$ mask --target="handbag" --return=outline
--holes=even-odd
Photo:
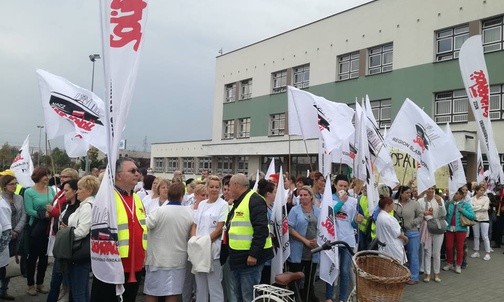
[[[71,259],[74,261],[81,261],[90,260],[90,234],[89,234],[84,238],[73,242],[72,249],[72,255]]]
[[[447,224],[443,218],[433,218],[429,220],[427,220],[427,228],[430,234],[444,234],[447,228]]]
[[[73,228],[69,227],[60,229],[56,234],[53,249],[53,256],[58,259],[63,260],[68,260],[72,259],[72,253],[74,241],[74,237]]]
[[[472,226],[476,224],[476,222],[475,221],[468,218],[464,215],[461,212],[459,218],[462,226]]]

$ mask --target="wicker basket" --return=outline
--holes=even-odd
[[[391,257],[379,251],[363,251],[356,253],[353,257],[353,265],[356,275],[357,301],[362,302],[376,302],[380,301],[387,302],[400,301],[403,293],[406,282],[410,280],[411,274],[409,270],[399,262]]]

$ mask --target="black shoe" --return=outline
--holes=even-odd
[[[9,301],[15,300],[15,297],[12,296],[6,293],[7,294],[0,295],[0,300],[11,300]]]

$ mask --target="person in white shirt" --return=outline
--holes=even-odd
[[[168,202],[168,191],[171,184],[169,180],[165,179],[160,179],[158,185],[157,184],[156,194],[158,197],[152,200],[146,208],[146,214],[149,215],[151,214],[160,207]]]
[[[393,200],[387,196],[380,199],[378,206],[380,209],[376,223],[376,238],[381,242],[386,243],[382,248],[380,245],[380,250],[397,260],[403,265],[406,261],[406,256],[404,246],[409,241],[402,231],[398,221],[391,215],[389,213],[394,210]]]
[[[489,236],[488,234],[489,230],[489,216],[488,212],[490,204],[489,198],[485,195],[486,191],[486,187],[482,185],[478,185],[474,188],[475,190],[475,195],[471,199],[471,204],[474,211],[476,215],[476,223],[473,227],[472,225],[474,237],[474,244],[473,248],[474,252],[471,256],[472,258],[476,258],[480,257],[479,251],[480,247],[480,236],[483,240],[484,246],[486,254],[483,259],[486,260],[490,260],[490,254],[491,250]]]
[[[198,272],[194,273],[196,282],[196,302],[207,302],[210,296],[210,301],[215,302],[223,301],[224,297],[222,285],[222,267],[220,263],[220,257],[221,237],[222,231],[228,212],[228,203],[220,197],[221,181],[218,176],[208,175],[206,185],[207,189],[208,199],[204,200],[199,204],[194,216],[194,222],[190,235],[198,237],[203,236],[210,236],[211,244],[211,254],[212,260],[210,273]]]

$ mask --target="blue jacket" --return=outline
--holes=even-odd
[[[308,221],[305,216],[302,209],[301,205],[295,205],[291,210],[288,216],[289,227],[293,228],[297,232],[304,237],[306,233],[308,225]],[[291,236],[289,240],[291,252],[288,260],[293,263],[301,263],[304,244]],[[320,253],[314,253],[312,259],[312,263],[319,263]],[[313,208],[315,217],[319,222],[320,213],[320,209],[315,207]]]
[[[460,214],[459,209],[462,209],[462,213],[469,219],[474,220],[475,218],[475,214],[470,203],[466,201],[460,201],[457,206],[457,209],[455,215],[455,232],[467,232],[467,226],[462,226],[460,222]],[[453,200],[445,204],[447,214],[445,218],[448,225],[447,230],[448,232],[451,228],[451,220],[453,216],[454,208],[454,204]]]

